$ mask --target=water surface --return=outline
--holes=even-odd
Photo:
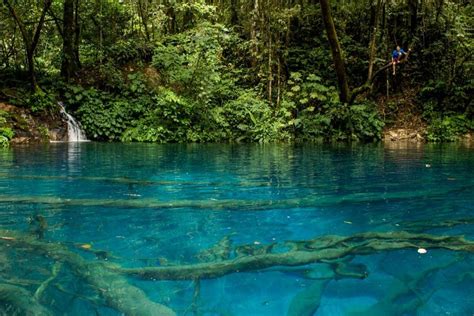
[[[0,151],[0,230],[0,300],[8,314],[18,310],[12,293],[22,287],[46,313],[57,315],[121,315],[119,309],[108,301],[103,288],[85,278],[66,262],[62,265],[59,255],[43,253],[31,244],[36,240],[46,247],[54,245],[80,256],[94,265],[85,267],[113,286],[115,277],[104,277],[95,267],[114,264],[124,268],[161,267],[198,263],[226,262],[237,258],[267,253],[284,253],[290,250],[285,242],[306,240],[329,235],[350,236],[365,232],[406,232],[417,234],[463,236],[474,241],[474,150],[464,145],[351,146],[293,145],[183,145],[68,143],[13,148]],[[426,254],[418,254],[416,246],[402,249],[371,251],[366,254],[348,255],[338,260],[293,267],[277,266],[260,270],[230,273],[222,276],[197,280],[145,280],[129,275],[120,276],[132,287],[140,289],[150,301],[166,306],[181,315],[472,315],[474,311],[473,252],[428,248]]]

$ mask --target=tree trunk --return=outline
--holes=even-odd
[[[183,18],[182,29],[183,31],[189,29],[194,26],[194,14],[191,8],[189,8],[185,10]],[[189,4],[192,4],[192,1],[189,1]]]
[[[63,49],[61,70],[61,74],[67,82],[73,77],[78,68],[76,62],[75,49],[76,39],[75,24],[76,20],[74,14],[75,16],[75,0],[64,0],[63,21]]]
[[[166,8],[165,13],[167,17],[166,29],[166,33],[168,34],[172,34],[176,33],[176,16],[174,6],[169,0],[165,0],[164,4]]]
[[[443,2],[445,1],[441,0],[437,0],[435,1],[436,9],[436,22],[437,24],[439,20],[439,16],[442,14],[443,8]]]
[[[410,32],[412,37],[414,37],[416,34],[417,27],[418,21],[418,0],[409,0],[410,16]]]
[[[102,27],[103,21],[103,11],[102,0],[96,0],[97,4],[99,8],[99,16],[100,16],[98,28],[99,36],[99,64],[102,65],[103,61],[103,31]]]
[[[142,2],[142,0],[138,0],[138,7],[140,19],[141,20],[144,31],[145,39],[148,41],[150,41],[150,35],[148,27],[148,9],[147,5]]]
[[[278,108],[280,107],[281,95],[281,61],[280,56],[278,56],[277,63],[277,92],[276,107]]]
[[[331,49],[333,59],[337,76],[340,95],[340,101],[344,103],[348,102],[350,98],[350,93],[348,85],[348,81],[341,49],[337,35],[330,7],[329,0],[320,0],[321,11],[328,39]]]
[[[252,18],[251,26],[250,35],[252,50],[251,62],[252,68],[255,68],[257,65],[258,46],[257,41],[257,25],[259,14],[259,0],[254,0],[254,8],[252,14]]]
[[[34,91],[38,91],[39,89],[39,87],[37,83],[35,68],[34,55],[34,51],[27,49],[27,56],[28,72],[32,89]]]
[[[79,54],[79,50],[81,29],[79,21],[79,0],[75,0],[75,11],[74,15],[75,19],[75,26],[74,33],[75,31],[74,44],[74,50],[75,64],[78,70],[82,67],[81,66]]]
[[[239,24],[238,9],[238,1],[240,0],[230,0],[230,8],[231,14],[230,21],[231,25],[236,26],[240,25]]]
[[[35,91],[39,90],[36,79],[34,61],[34,57],[35,53],[39,40],[42,28],[44,25],[46,14],[52,4],[52,0],[45,0],[42,12],[37,27],[36,27],[30,47],[27,50],[29,69],[31,82],[33,90]]]
[[[268,100],[271,106],[272,104],[273,98],[273,94],[272,90],[273,86],[273,66],[272,55],[273,51],[272,42],[272,35],[269,29],[268,31],[269,40],[268,55]]]
[[[381,11],[381,5],[382,1],[381,0],[377,0],[374,17],[371,38],[369,48],[369,59],[368,76],[368,80],[371,80],[373,73],[373,67],[375,62],[376,52],[376,44],[377,32],[380,19]]]

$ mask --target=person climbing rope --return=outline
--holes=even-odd
[[[393,75],[397,74],[396,73],[396,64],[400,63],[400,61],[403,55],[409,55],[399,46],[397,46],[395,50],[392,53],[392,59]]]

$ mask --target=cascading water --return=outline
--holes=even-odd
[[[66,111],[62,102],[58,102],[58,104],[60,108],[60,113],[66,118],[68,127],[68,141],[71,142],[75,142],[88,141],[84,131],[82,129],[79,122],[78,122],[68,113]]]

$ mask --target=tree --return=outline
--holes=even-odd
[[[367,81],[352,90],[349,89],[348,78],[345,67],[345,62],[337,35],[330,7],[329,0],[320,0],[321,11],[328,39],[331,49],[334,64],[337,77],[340,97],[341,102],[351,105],[355,100],[358,95],[370,89],[375,78],[379,74],[384,70],[391,67],[391,63],[389,63],[374,72],[373,67],[375,59],[376,49],[375,50],[376,42],[376,29],[381,12],[381,0],[378,0],[376,10],[372,34],[369,46],[369,67]],[[408,59],[408,55],[403,61],[401,62],[406,62]]]
[[[329,0],[320,0],[320,4],[323,20],[325,26],[326,32],[331,49],[333,59],[338,82],[339,91],[340,97],[340,101],[344,103],[348,103],[350,99],[350,94],[347,77],[344,60],[342,53],[341,47],[339,42],[333,19],[329,2]]]
[[[381,12],[382,4],[382,0],[377,0],[377,3],[375,8],[374,19],[373,23],[370,43],[369,50],[369,59],[368,74],[368,78],[372,78],[373,74],[373,69],[375,61],[376,53],[376,43],[377,33]]]
[[[51,6],[53,0],[44,0],[40,15],[39,21],[35,24],[34,22],[32,28],[28,28],[22,17],[18,14],[15,8],[12,3],[8,0],[3,0],[11,16],[19,27],[22,37],[27,59],[28,70],[31,84],[31,88],[35,91],[39,89],[36,78],[35,65],[34,56],[35,58],[35,52],[38,45],[42,29],[44,25],[47,12]]]
[[[78,13],[79,0],[64,0],[63,17],[63,24],[61,33],[63,40],[63,46],[61,70],[61,74],[67,82],[69,81],[80,67],[79,56],[79,36]]]

